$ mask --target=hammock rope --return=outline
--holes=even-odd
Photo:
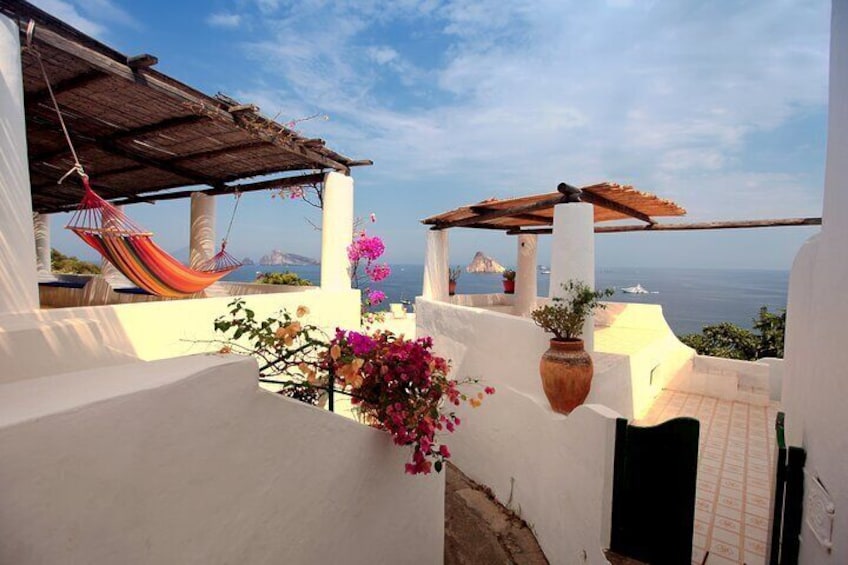
[[[193,269],[184,265],[159,247],[152,239],[153,234],[134,222],[118,208],[101,197],[91,187],[89,177],[80,161],[54,93],[40,54],[32,44],[32,40],[35,24],[31,19],[27,27],[26,49],[33,54],[38,64],[67,143],[74,160],[74,166],[58,180],[59,185],[71,174],[77,173],[81,179],[84,189],[83,197],[66,227],[99,253],[137,286],[152,294],[167,297],[182,297],[198,293],[240,266],[240,262],[225,251],[240,199],[241,194],[237,192],[232,215],[219,252]]]

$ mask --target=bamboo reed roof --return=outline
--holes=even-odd
[[[530,196],[500,200],[491,199],[465,206],[421,220],[424,224],[433,226],[433,230],[454,227],[465,227],[514,231],[523,228],[537,228],[551,226],[553,221],[554,206],[563,202],[580,201],[592,203],[594,207],[594,219],[596,223],[634,218],[641,220],[650,225],[655,224],[654,217],[684,216],[686,211],[674,202],[660,198],[655,195],[637,190],[631,186],[608,182],[603,182],[577,189],[562,183],[557,192],[537,194]]]
[[[259,115],[257,107],[220,95],[212,97],[151,68],[159,61],[151,55],[128,57],[91,38],[28,3],[20,0],[0,0],[0,12],[19,23],[22,45],[26,45],[26,30],[30,19],[36,23],[31,43],[42,59],[82,163],[91,178],[93,187],[107,200],[125,202],[156,199],[176,187],[199,185],[214,194],[234,191],[234,181],[279,173],[310,171],[309,180],[313,180],[319,172],[333,170],[348,174],[351,167],[372,164],[369,160],[353,160],[328,148],[322,139],[307,139],[288,127]],[[26,111],[26,128],[34,210],[47,213],[75,208],[81,196],[81,186],[74,174],[60,186],[56,181],[74,165],[33,50],[23,49],[22,58]],[[251,189],[272,188],[267,182]]]

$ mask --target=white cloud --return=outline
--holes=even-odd
[[[211,14],[206,19],[206,23],[212,27],[229,28],[238,28],[242,20],[241,15],[230,13],[220,12]]]
[[[581,184],[607,179],[624,182],[680,201],[695,219],[818,214],[821,189],[812,170],[783,172],[780,156],[774,160],[774,172],[762,172],[747,161],[754,135],[767,135],[797,116],[826,108],[828,11],[826,2],[800,2],[706,5],[699,3],[569,3],[555,0],[503,2],[478,0],[380,5],[370,1],[326,4],[317,0],[276,6],[283,15],[266,19],[266,32],[246,47],[265,72],[262,85],[241,87],[247,99],[252,93],[306,114],[322,110],[334,118],[313,131],[343,153],[376,159],[376,167],[364,174],[370,184],[415,187],[420,204],[401,217],[404,221],[491,196],[518,195],[552,189],[560,180]],[[426,38],[428,48],[439,47],[426,66],[415,66],[414,41],[391,41],[381,30],[399,26]],[[274,92],[275,81],[285,85],[283,96]],[[402,85],[385,88],[385,82],[394,77]]]
[[[82,15],[72,3],[62,0],[33,0],[34,4],[52,15],[62,20],[86,34],[98,37],[103,36],[106,28],[92,20]]]
[[[32,0],[35,5],[86,34],[102,39],[107,38],[112,30],[112,26],[107,24],[116,24],[137,29],[142,29],[140,22],[110,0]]]
[[[381,65],[384,65],[398,59],[399,55],[393,48],[386,46],[375,46],[367,48],[367,53],[372,60]]]

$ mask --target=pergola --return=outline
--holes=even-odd
[[[349,187],[341,191],[352,191],[351,168],[373,164],[370,160],[354,160],[328,148],[323,140],[304,137],[288,126],[262,116],[255,105],[242,103],[224,95],[209,96],[153,68],[159,60],[150,54],[127,56],[103,44],[28,3],[20,0],[0,0],[0,13],[17,22],[20,32],[22,75],[29,174],[40,262],[49,265],[49,227],[44,215],[76,209],[83,192],[77,175],[69,175],[60,185],[56,182],[75,166],[37,59],[41,60],[82,165],[90,177],[93,190],[116,205],[191,197],[192,263],[203,261],[215,252],[214,201],[210,196],[324,184],[319,194],[326,213],[339,207],[327,201],[333,191],[329,178]],[[352,205],[352,194],[343,196],[342,209]]]
[[[562,283],[575,277],[594,287],[594,233],[744,228],[807,225],[821,225],[821,218],[799,218],[691,223],[661,223],[656,220],[662,217],[679,217],[686,214],[686,210],[674,202],[638,190],[631,186],[610,182],[603,182],[577,188],[565,183],[559,183],[556,192],[506,199],[491,199],[457,208],[422,220],[423,224],[430,226],[428,231],[423,290],[424,299],[448,301],[448,229],[459,227],[500,231],[518,237],[517,275],[512,310],[515,315],[526,316],[535,307],[537,299],[537,235],[553,233],[550,288],[551,296],[556,296]],[[601,226],[596,224],[623,220],[635,220],[639,222]],[[591,350],[592,331],[584,331],[587,348]]]
[[[105,198],[119,204],[187,197],[191,193],[168,191],[178,187],[198,185],[197,191],[212,195],[282,187],[321,181],[315,173],[334,170],[347,175],[352,167],[373,164],[367,160],[353,160],[326,147],[324,140],[305,138],[288,127],[260,115],[256,106],[239,102],[223,95],[209,96],[153,68],[159,60],[150,54],[126,56],[91,38],[28,3],[20,1],[0,0],[0,12],[18,21],[23,45],[27,44],[27,27],[31,21],[35,23],[29,46],[22,51],[28,150],[34,211],[49,213],[75,208],[80,196],[78,180],[72,176],[60,186],[56,181],[74,165],[36,58],[39,53],[83,165],[92,179],[93,187]],[[248,178],[286,173],[284,178],[256,183],[238,182]],[[288,176],[305,170],[311,175]]]

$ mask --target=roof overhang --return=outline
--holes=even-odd
[[[211,97],[152,68],[158,59],[148,54],[128,57],[91,38],[28,3],[14,0],[0,0],[0,12],[19,22],[23,46],[27,41],[27,28],[33,21],[35,26],[22,55],[28,151],[34,211],[53,212],[75,208],[81,195],[78,181],[73,176],[60,186],[57,182],[74,165],[36,57],[41,58],[79,157],[95,188],[106,199],[118,202],[149,201],[174,197],[170,189],[198,185],[212,194],[287,186],[301,182],[292,174],[307,172],[304,182],[311,182],[323,171],[337,171],[348,175],[351,167],[372,164],[370,160],[353,160],[326,147],[323,140],[305,138],[288,127],[259,115],[258,108],[220,95]],[[237,184],[247,178],[283,174],[279,183]]]
[[[683,216],[687,211],[675,203],[636,189],[630,186],[609,182],[602,182],[578,189],[564,183],[560,184],[557,192],[539,194],[518,198],[486,200],[427,218],[421,221],[435,229],[445,229],[455,227],[502,230],[512,232],[526,228],[537,229],[553,225],[554,206],[569,202],[584,202],[593,204],[595,223],[634,218],[653,226],[655,217]]]

